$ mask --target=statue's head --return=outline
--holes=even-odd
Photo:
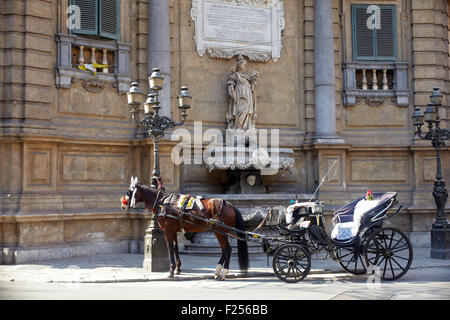
[[[245,70],[245,66],[247,61],[246,60],[242,54],[238,54],[237,58],[237,62],[238,61],[236,70],[238,71],[242,71],[243,72]]]

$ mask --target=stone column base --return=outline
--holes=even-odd
[[[168,256],[167,247],[162,231],[154,227],[154,219],[146,230],[146,234],[144,240],[144,254],[143,269],[150,272],[164,272],[169,271],[169,261]]]
[[[448,228],[437,229],[436,227],[431,230],[431,258],[438,259],[450,259],[450,229]]]

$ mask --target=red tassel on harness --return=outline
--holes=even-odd
[[[121,202],[123,205],[127,205],[127,199],[126,201],[125,197],[121,197]]]

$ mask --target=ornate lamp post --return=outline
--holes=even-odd
[[[439,91],[439,88],[435,87],[430,97],[431,103],[427,105],[426,109],[422,115],[420,108],[416,107],[412,117],[413,123],[416,127],[415,133],[422,139],[430,140],[433,146],[436,150],[437,170],[432,194],[435,200],[437,209],[437,216],[433,223],[431,233],[431,257],[441,259],[450,259],[450,231],[449,224],[445,216],[445,205],[448,195],[443,178],[441,167],[441,158],[440,151],[441,147],[445,146],[445,141],[450,138],[450,131],[444,128],[440,128],[440,119],[438,111],[439,107],[442,106],[442,95]],[[425,121],[428,126],[428,132],[424,133],[420,130]]]
[[[192,99],[186,86],[181,87],[178,97],[178,103],[180,122],[176,122],[168,117],[159,115],[160,106],[159,95],[159,91],[163,89],[164,80],[160,73],[160,68],[154,68],[148,80],[150,89],[154,92],[147,95],[147,98],[144,104],[144,117],[140,122],[135,115],[139,112],[139,107],[141,99],[137,81],[132,83],[127,94],[131,115],[138,127],[143,127],[148,137],[152,138],[153,142],[153,168],[151,181],[151,185],[156,188],[162,188],[159,165],[158,142],[164,135],[165,131],[176,126],[184,125],[187,115],[187,109],[191,108]],[[156,272],[168,270],[168,258],[166,246],[162,233],[159,229],[153,218],[152,218],[146,231],[146,235],[144,241],[144,254],[145,256],[143,266],[148,271]]]

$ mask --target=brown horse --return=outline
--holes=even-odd
[[[175,206],[177,205],[164,200],[171,198],[178,199],[180,195],[167,193],[149,186],[140,185],[137,180],[132,177],[130,187],[125,197],[122,197],[122,210],[127,212],[130,207],[134,209],[135,203],[144,202],[146,207],[152,209],[153,213],[157,214],[157,222],[164,235],[166,241],[169,254],[169,278],[181,273],[181,264],[179,256],[177,238],[177,233],[183,229],[186,232],[200,232],[210,229],[214,232],[221,247],[222,253],[214,274],[215,279],[224,280],[228,273],[232,249],[229,243],[226,233],[230,234],[228,230],[188,216],[179,217],[180,209]],[[194,215],[206,219],[214,219],[236,229],[243,230],[243,221],[242,216],[238,209],[222,199],[216,198],[205,198],[200,200],[204,210],[192,210],[188,212]],[[248,268],[248,250],[246,241],[242,240],[237,240],[239,265],[242,272],[246,272]],[[161,213],[161,204],[165,203],[163,211],[166,211]],[[173,216],[178,216],[178,218],[174,220]],[[166,216],[170,214],[173,218]]]

